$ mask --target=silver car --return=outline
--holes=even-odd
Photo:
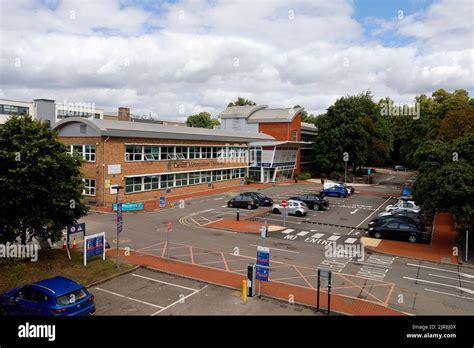
[[[272,213],[279,214],[283,213],[286,209],[287,214],[299,216],[303,216],[307,214],[309,209],[305,203],[301,201],[295,200],[289,200],[288,199],[286,208],[283,208],[280,203],[277,203],[273,204],[272,209]]]
[[[421,212],[421,208],[414,203],[413,201],[409,201],[399,200],[396,204],[390,205],[385,208],[385,212],[389,212],[393,210],[408,210],[417,213]]]

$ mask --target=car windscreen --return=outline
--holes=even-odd
[[[61,305],[66,305],[75,303],[83,299],[88,295],[86,289],[82,288],[66,294],[58,297],[56,300],[57,303]]]

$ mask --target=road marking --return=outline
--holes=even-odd
[[[423,282],[425,283],[439,285],[454,288],[459,290],[470,294],[474,294],[474,290],[473,290],[466,288],[461,287],[448,284],[440,283],[427,280],[420,279],[408,277],[403,277],[403,279],[411,280],[419,282]]]
[[[311,237],[314,238],[318,239],[325,235],[324,233],[323,233],[316,233]]]
[[[123,295],[107,290],[97,287],[94,289],[101,291],[117,296],[123,298],[134,301],[140,303],[158,308],[163,309],[164,307],[150,303],[140,300],[136,299]]]
[[[341,236],[334,235],[330,237],[329,236],[328,240],[333,241],[335,241],[339,239],[340,237]]]
[[[343,242],[346,243],[353,244],[356,240],[357,242],[357,238],[348,238]]]
[[[179,303],[183,303],[185,299],[190,297],[198,293],[204,289],[208,287],[208,285],[205,285],[204,287],[188,295],[183,297],[167,306],[152,314],[150,315],[153,316],[154,316],[166,310]]]
[[[424,290],[426,291],[433,292],[437,293],[442,294],[453,296],[460,298],[472,300],[474,301],[474,298],[472,298],[455,294],[439,291],[425,288]]]
[[[463,279],[448,277],[435,274],[429,274],[429,276],[437,277],[447,279],[463,282],[471,283],[474,284],[474,281],[462,280]]]
[[[294,229],[286,229],[280,233],[286,234],[290,233],[294,231]]]
[[[361,225],[368,219],[376,212],[388,201],[392,198],[391,196],[386,200],[369,215],[362,221],[355,227],[357,228],[361,226],[359,225]],[[353,234],[351,233],[356,229],[353,229],[347,234],[349,235]]]
[[[406,264],[409,266],[411,266],[424,268],[436,270],[441,271],[458,274],[458,275],[469,278],[474,278],[474,275],[462,272],[458,272],[450,270],[439,268],[422,265],[420,263],[420,265],[409,263]]]
[[[301,252],[287,250],[276,248],[271,248],[269,247],[270,250],[276,250],[286,252],[299,254]],[[249,244],[251,246],[253,246],[257,247],[258,245],[253,244]]]
[[[136,274],[132,274],[132,276],[133,276],[149,280],[156,282],[162,283],[168,285],[177,287],[192,291],[198,291],[198,289],[191,288],[179,285],[176,284],[163,281],[148,277]]]
[[[353,211],[349,213],[351,214],[355,214],[359,209],[358,208]]]
[[[215,210],[213,207],[212,209],[208,209],[203,211],[198,212],[198,214],[203,214],[201,213],[209,212]]]
[[[296,234],[299,236],[304,236],[310,232],[307,231],[302,231]]]

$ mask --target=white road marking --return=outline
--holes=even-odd
[[[286,229],[280,233],[287,234],[288,234],[294,231],[294,229]]]
[[[324,233],[323,233],[316,233],[311,237],[314,238],[318,239],[325,235]]]
[[[420,279],[408,277],[403,277],[403,279],[411,280],[419,282],[423,282],[425,283],[439,285],[454,288],[459,290],[470,294],[474,294],[474,290],[473,290],[466,288],[461,287],[448,284],[440,283],[427,280]]]
[[[276,250],[286,252],[299,254],[301,252],[286,250],[277,248],[273,248],[269,247],[270,250]],[[248,244],[251,246],[255,246],[255,247],[259,245],[252,244]]]
[[[133,276],[149,280],[156,282],[162,283],[168,285],[185,289],[191,291],[198,291],[198,289],[191,288],[176,284],[167,282],[144,276],[136,274],[132,274],[132,276]]]
[[[163,309],[164,307],[150,303],[140,300],[133,298],[120,294],[107,290],[97,287],[94,289],[101,291],[117,296],[123,298],[130,300],[147,305],[154,307]]]
[[[360,209],[358,208],[353,211],[349,213],[351,214],[354,214]]]
[[[469,278],[474,278],[474,274],[469,274],[467,273],[454,271],[445,269],[427,266],[423,265],[419,265],[410,263],[407,263],[408,266],[418,267],[436,270],[441,271],[458,274],[458,275]]]
[[[388,201],[392,198],[391,196],[386,200],[369,215],[362,221],[355,227],[358,228],[360,226],[376,212]],[[353,229],[347,234],[349,235],[353,234],[351,233],[356,229]]]
[[[448,277],[435,274],[429,274],[429,276],[437,277],[447,279],[454,280],[459,282],[459,281],[463,282],[470,283],[474,284],[474,281],[462,280],[463,279]]]
[[[307,231],[302,231],[296,234],[299,236],[304,236],[310,232]]]
[[[213,207],[212,209],[208,209],[203,211],[198,212],[198,214],[203,214],[201,213],[209,212],[215,210]]]
[[[333,241],[335,241],[339,239],[341,237],[339,236],[334,235],[330,237],[329,236],[328,240]]]
[[[424,290],[426,291],[433,292],[437,293],[442,294],[453,296],[460,298],[472,300],[474,301],[474,298],[472,298],[455,294],[450,293],[446,292],[439,291],[425,288]]]
[[[353,244],[356,240],[357,242],[357,238],[348,238],[343,242],[346,243]]]
[[[208,285],[205,285],[204,287],[188,295],[183,297],[167,306],[152,314],[150,315],[153,316],[154,316],[166,310],[179,303],[183,303],[185,299],[190,297],[198,293],[204,289],[208,287]]]

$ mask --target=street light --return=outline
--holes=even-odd
[[[117,216],[117,243],[116,260],[117,268],[118,270],[120,266],[119,261],[119,235],[122,231],[122,227],[123,222],[122,215],[122,208],[121,203],[119,206],[119,191],[125,187],[117,185],[116,184],[115,188],[117,192],[116,198]]]

